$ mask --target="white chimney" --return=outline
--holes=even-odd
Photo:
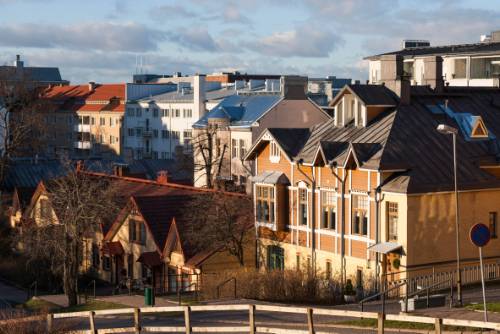
[[[197,118],[201,118],[205,114],[206,110],[205,105],[206,96],[205,81],[205,75],[195,75],[193,79],[193,96],[194,112],[193,117]]]

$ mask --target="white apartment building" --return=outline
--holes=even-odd
[[[178,81],[174,89],[165,93],[137,99],[128,98],[123,127],[123,154],[125,159],[140,159],[144,158],[159,159],[174,159],[176,150],[190,150],[190,144],[192,137],[192,125],[226,97],[236,93],[234,87],[228,87],[222,88],[220,82],[206,82],[204,75],[197,75],[190,77],[182,77],[185,81]]]
[[[494,31],[489,36],[482,35],[479,43],[441,46],[430,46],[430,43],[404,44],[402,50],[366,57],[369,62],[369,82],[375,84],[383,81],[382,62],[392,56],[398,56],[403,57],[403,74],[410,78],[412,85],[426,85],[435,73],[433,66],[439,66],[445,83],[454,86],[467,86],[500,87],[500,31]],[[442,56],[442,62],[435,64],[431,57]]]

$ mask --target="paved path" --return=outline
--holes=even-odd
[[[23,303],[26,301],[27,297],[27,293],[24,291],[15,287],[6,284],[1,281],[0,282],[0,308],[3,308],[9,306],[4,302]]]

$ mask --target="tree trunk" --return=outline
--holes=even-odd
[[[74,240],[68,242],[68,250],[65,261],[64,266],[64,273],[63,277],[64,285],[64,291],[68,299],[68,306],[74,306],[78,304],[78,287],[77,289],[78,282],[79,264],[79,260],[78,241]]]

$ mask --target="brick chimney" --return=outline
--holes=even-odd
[[[168,184],[168,171],[164,170],[162,170],[157,173],[157,177],[156,182],[162,184]]]
[[[291,75],[281,76],[280,82],[281,84],[281,94],[285,99],[296,100],[303,100],[307,99],[307,95],[308,78],[304,76]]]
[[[442,92],[444,87],[444,83],[442,71],[443,61],[442,57],[438,56],[431,56],[423,58],[424,64],[424,73],[422,85],[428,85],[432,88],[437,92]]]
[[[380,80],[385,86],[393,91],[400,99],[401,104],[411,104],[411,85],[410,80],[403,75],[403,57],[400,55],[384,55],[380,57],[381,67],[381,73]]]

